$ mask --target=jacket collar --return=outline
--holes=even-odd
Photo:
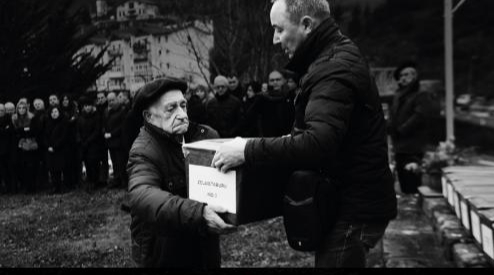
[[[181,146],[182,145],[183,137],[182,135],[171,135],[167,133],[161,129],[151,124],[146,121],[144,121],[144,129],[157,139],[160,140],[165,140],[177,145]]]
[[[298,73],[300,76],[305,74],[311,64],[324,52],[332,47],[337,42],[344,39],[344,37],[341,33],[339,27],[336,23],[333,18],[330,17],[322,22],[312,33],[310,33],[306,39],[295,52],[291,60],[286,67],[286,69]]]

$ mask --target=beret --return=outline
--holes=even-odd
[[[394,72],[394,77],[397,82],[400,78],[400,73],[406,68],[412,68],[417,69],[417,64],[415,62],[411,61],[409,61],[402,63]]]
[[[166,77],[151,82],[147,84],[138,90],[133,104],[133,110],[135,114],[140,114],[146,109],[153,104],[164,94],[169,91],[174,90],[179,90],[183,93],[187,92],[188,86],[186,82],[178,78]]]

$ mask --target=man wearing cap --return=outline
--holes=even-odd
[[[395,155],[396,167],[401,190],[405,194],[418,194],[418,188],[421,184],[421,175],[417,172],[419,163],[421,163],[424,154],[428,136],[427,131],[427,118],[433,109],[431,94],[425,91],[420,91],[420,84],[416,64],[412,62],[407,62],[399,66],[394,75],[399,87],[394,97],[391,109],[390,119],[388,127],[389,132],[392,138]]]
[[[238,125],[243,114],[242,105],[241,101],[229,93],[228,87],[229,83],[227,78],[221,75],[216,77],[214,81],[215,97],[211,100],[207,106],[207,117],[208,125],[217,130],[222,138],[227,138],[234,137],[239,125]]]
[[[182,148],[182,143],[218,137],[217,133],[209,127],[190,123],[187,114],[187,104],[184,94],[187,89],[187,84],[181,80],[172,78],[164,78],[152,82],[143,87],[136,96],[133,108],[136,114],[142,114],[144,121],[140,132],[131,149],[127,169],[129,176],[129,201],[132,220],[131,224],[132,256],[137,265],[141,267],[194,268],[220,268],[220,259],[219,234],[227,233],[235,228],[225,223],[216,213],[224,213],[224,209],[187,199],[185,176],[185,160]]]

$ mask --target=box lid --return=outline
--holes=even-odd
[[[213,151],[217,151],[221,144],[233,140],[231,139],[212,139],[208,140],[204,140],[196,142],[185,144],[183,146],[184,149],[201,150]]]

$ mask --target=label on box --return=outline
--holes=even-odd
[[[455,192],[453,198],[455,211],[458,218],[461,218],[461,213],[460,204],[458,196],[458,193]]]
[[[448,201],[451,206],[455,205],[454,204],[453,198],[454,194],[454,192],[452,184],[447,184],[448,195],[447,198],[448,196]]]
[[[461,201],[461,216],[462,224],[469,230],[470,230],[470,226],[468,214],[468,206],[465,201]]]
[[[480,220],[478,215],[473,211],[470,212],[471,216],[472,234],[476,240],[480,243],[482,243],[480,228]]]
[[[232,170],[225,174],[212,167],[199,166],[195,165],[189,165],[189,198],[200,202],[223,207],[230,213],[235,214],[237,213],[236,204],[236,171]]]
[[[494,250],[493,233],[492,229],[487,226],[484,224],[482,224],[482,243],[483,251],[492,259],[494,259]]]
[[[443,177],[445,176],[441,177],[442,189],[443,195],[446,199],[447,197],[447,181],[445,177]]]

